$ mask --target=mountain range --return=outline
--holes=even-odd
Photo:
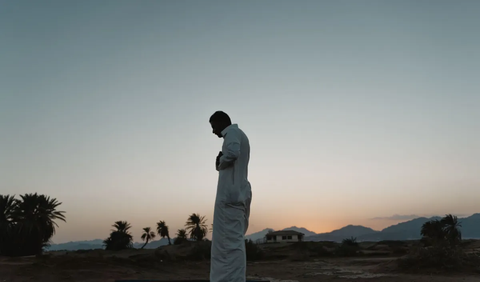
[[[440,217],[422,217],[393,225],[379,231],[367,227],[356,225],[348,225],[340,229],[325,233],[316,233],[301,227],[292,226],[281,230],[293,230],[305,234],[304,241],[331,241],[340,242],[346,238],[354,237],[359,241],[405,240],[416,240],[421,238],[420,231],[423,224],[430,220],[440,219]],[[74,250],[103,249],[103,240],[97,239],[88,241],[78,241],[59,244],[52,244],[46,249],[50,251],[65,250],[70,251]],[[480,239],[480,212],[464,218],[459,218],[461,226],[462,238],[467,239]],[[271,228],[267,228],[261,231],[247,235],[246,238],[256,242],[261,241],[268,232],[275,231]],[[164,238],[158,240],[149,242],[144,249],[154,249],[168,244],[168,240]],[[134,243],[134,248],[141,248],[144,243],[138,242]]]
[[[393,225],[386,228],[380,231],[374,230],[367,227],[355,225],[349,225],[339,229],[330,232],[317,234],[304,228],[293,227],[282,229],[283,230],[294,230],[305,234],[304,241],[331,241],[340,242],[346,238],[355,237],[359,241],[371,241],[394,240],[417,240],[421,238],[420,230],[423,224],[430,220],[441,219],[441,217],[433,217],[427,218],[425,217],[415,218],[415,219]],[[460,229],[462,233],[462,238],[467,239],[480,239],[480,212],[464,218],[458,218],[461,225]],[[274,229],[268,228],[258,232],[249,235],[245,237],[255,242],[264,238],[267,233]]]
[[[48,251],[68,251],[83,250],[100,249],[104,249],[103,240],[101,239],[94,239],[96,240],[82,241],[74,241],[65,243],[57,244],[52,244],[45,249]],[[159,240],[150,241],[144,248],[147,249],[155,249],[161,246],[168,244],[168,239],[163,238]],[[134,248],[141,248],[144,244],[144,242],[136,242],[132,244]],[[173,239],[172,242],[173,244]]]

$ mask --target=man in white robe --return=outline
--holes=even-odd
[[[249,140],[246,135],[236,124],[232,124],[228,114],[218,111],[211,116],[210,121],[214,134],[224,139],[222,149],[216,159],[216,168],[219,174],[214,212],[211,257],[210,282],[246,282],[246,275],[245,235],[249,224],[250,206],[252,197],[251,186],[248,180],[248,167],[250,151]]]

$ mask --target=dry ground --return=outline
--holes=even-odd
[[[195,245],[165,246],[156,250],[141,250],[135,249],[116,252],[100,250],[68,252],[52,252],[42,257],[0,258],[0,282],[33,281],[37,282],[84,281],[88,282],[113,281],[123,279],[158,279],[163,280],[208,279],[209,269],[209,260],[200,258],[202,253],[209,249],[209,245]],[[380,242],[378,243],[362,243],[362,256],[342,258],[336,257],[319,257],[319,245],[323,254],[334,247],[331,243],[310,243],[302,245],[270,245],[262,247],[265,255],[261,261],[255,262],[248,262],[247,273],[248,277],[254,279],[265,279],[278,282],[283,281],[313,282],[322,281],[369,281],[376,282],[381,281],[398,282],[402,281],[421,282],[480,282],[480,272],[471,271],[467,274],[433,275],[425,271],[420,275],[412,275],[398,272],[397,259],[412,243],[392,242]],[[480,241],[465,242],[466,250],[478,250],[480,246]],[[192,259],[192,253],[197,255]]]
[[[144,250],[140,251],[126,251],[118,253],[110,253],[103,251],[94,251],[83,254],[71,253],[67,254],[61,253],[45,258],[0,258],[0,282],[41,281],[51,282],[70,281],[84,281],[89,282],[112,281],[119,279],[153,279],[170,280],[193,279],[208,279],[209,267],[208,260],[192,262],[188,261],[165,262],[155,258],[155,250]],[[466,275],[433,276],[429,275],[408,275],[389,270],[389,265],[394,264],[394,257],[387,258],[364,258],[358,259],[348,258],[342,259],[336,258],[298,262],[287,260],[249,262],[247,271],[250,278],[261,278],[273,280],[286,280],[303,282],[324,281],[384,281],[397,282],[401,281],[434,282],[480,282],[480,276]]]

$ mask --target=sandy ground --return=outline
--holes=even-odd
[[[0,258],[0,282],[33,281],[59,282],[64,281],[84,281],[89,282],[112,281],[123,279],[153,279],[170,280],[193,279],[208,279],[209,267],[209,261],[187,262],[166,262],[156,259],[146,251],[130,255],[128,258],[116,255],[107,256],[99,254],[80,255],[76,254],[61,254],[46,258]],[[407,275],[388,270],[389,263],[393,263],[394,258],[333,259],[315,260],[306,262],[274,261],[249,262],[247,273],[250,278],[265,279],[278,282],[285,281],[311,282],[324,281],[388,281],[395,282],[399,281],[426,282],[480,282],[480,275],[474,276],[451,275],[447,276],[429,275]]]

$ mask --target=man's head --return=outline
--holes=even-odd
[[[222,136],[221,132],[227,127],[231,125],[231,121],[230,118],[225,112],[221,111],[217,111],[211,116],[209,121],[212,127],[212,132],[220,138],[222,138]]]

